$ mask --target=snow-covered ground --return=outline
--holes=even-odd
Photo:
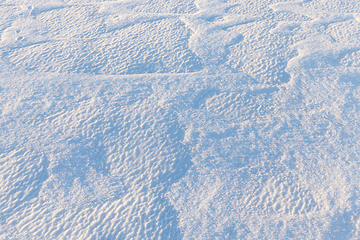
[[[104,1],[100,0],[0,0],[0,239],[94,239],[105,240],[120,239],[360,239],[360,2],[355,0],[138,0]]]

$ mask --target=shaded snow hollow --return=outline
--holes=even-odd
[[[0,0],[0,239],[234,239],[360,239],[360,167],[360,3],[353,0],[193,0],[123,0],[113,1],[91,0]]]

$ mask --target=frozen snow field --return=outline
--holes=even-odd
[[[360,0],[153,0],[0,0],[0,240],[55,240],[200,239],[346,239],[360,239]]]

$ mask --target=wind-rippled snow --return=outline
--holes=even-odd
[[[112,1],[90,0],[0,0],[0,239],[309,239],[360,239],[360,233],[360,141],[360,2],[345,0],[309,0],[303,1],[281,0],[176,0],[164,1],[126,0]]]

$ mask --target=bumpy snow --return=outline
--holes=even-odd
[[[352,0],[194,0],[0,0],[0,239],[97,239],[102,240],[153,239],[360,239],[360,2]]]

